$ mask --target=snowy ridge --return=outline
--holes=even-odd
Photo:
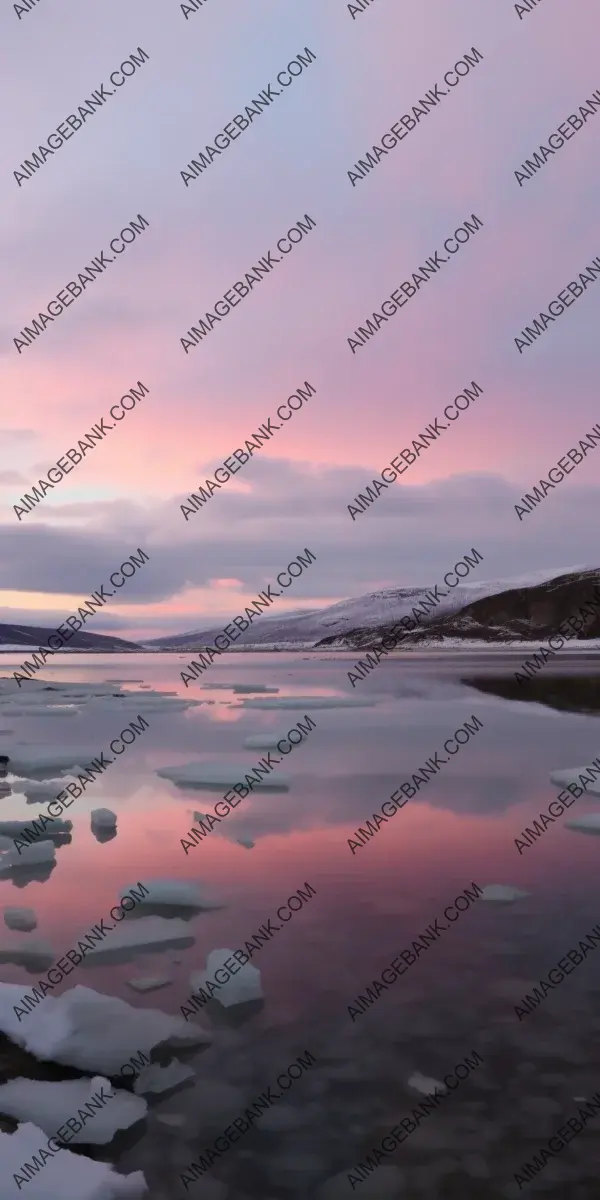
[[[366,629],[397,620],[421,600],[436,583],[433,579],[427,586],[393,587],[344,600],[320,609],[301,610],[281,616],[274,613],[266,614],[237,640],[231,651],[238,648],[285,649],[309,649],[324,637],[341,636],[355,628]],[[512,589],[538,585],[562,575],[586,572],[595,568],[580,566],[544,569],[508,578],[464,583],[457,586],[436,607],[435,616],[455,611],[478,599]],[[211,644],[223,626],[211,626],[177,635],[158,639],[145,644],[151,649],[170,648],[183,649]],[[436,582],[443,587],[440,579]]]

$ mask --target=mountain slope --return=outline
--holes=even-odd
[[[38,627],[29,625],[17,625],[0,623],[0,650],[5,646],[22,646],[24,650],[47,646],[49,636],[56,632],[55,628]],[[109,635],[90,634],[83,631],[76,632],[71,640],[67,643],[66,649],[88,650],[101,652],[126,651],[140,651],[142,647],[132,642]]]
[[[555,634],[560,624],[594,598],[595,587],[600,589],[600,569],[596,568],[564,574],[536,585],[506,589],[495,594],[480,597],[453,612],[437,615],[429,620],[425,629],[418,629],[403,639],[403,644],[416,645],[441,639],[474,640],[498,643],[512,641],[541,641]],[[372,646],[392,630],[393,622],[388,621],[372,627],[356,627],[341,638],[326,637],[318,644],[322,647],[335,643],[338,647],[357,648]],[[586,628],[576,635],[580,639],[600,638],[600,604],[597,610],[587,621]]]

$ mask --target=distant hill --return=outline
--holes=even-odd
[[[16,625],[0,623],[0,652],[8,647],[12,650],[17,647],[34,650],[41,646],[47,646],[49,637],[56,632],[56,627],[40,627],[29,625]],[[132,642],[109,635],[91,634],[82,630],[75,633],[63,650],[95,651],[108,653],[113,652],[141,651],[143,647]]]
[[[595,588],[600,589],[600,567],[561,575],[536,585],[510,588],[491,595],[482,596],[454,611],[430,619],[425,629],[416,630],[403,640],[404,645],[434,645],[436,641],[451,639],[458,641],[472,640],[503,644],[516,641],[541,641],[552,636],[564,620],[593,598]],[[318,643],[318,647],[361,648],[377,645],[392,630],[393,622],[387,621],[371,627],[356,627],[342,636],[325,637]],[[600,638],[600,607],[577,638],[583,640]],[[410,606],[404,609],[410,616]]]

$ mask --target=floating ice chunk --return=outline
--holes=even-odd
[[[63,1141],[57,1131],[103,1089],[100,1099],[101,1107],[88,1110],[89,1119],[84,1122],[80,1119],[81,1129],[67,1140],[83,1144],[104,1144],[111,1141],[118,1130],[127,1129],[146,1117],[147,1103],[142,1098],[125,1090],[112,1091],[109,1081],[100,1075],[93,1078],[56,1082],[18,1078],[0,1087],[0,1111],[21,1121],[30,1120],[40,1127],[48,1137],[55,1136],[58,1142]]]
[[[233,689],[234,694],[247,694],[251,693],[270,694],[277,694],[281,690],[277,687],[272,687],[260,685],[241,684],[233,685]]]
[[[584,776],[588,779],[587,772],[587,766],[580,766],[557,771],[550,774],[550,782],[556,786],[563,788],[570,784],[576,784],[586,792],[595,795],[600,795],[600,779],[593,780],[588,783],[580,783],[580,776]]]
[[[436,1089],[440,1092],[445,1093],[447,1089],[444,1084],[430,1077],[426,1077],[419,1072],[414,1072],[408,1080],[408,1086],[424,1095],[431,1095],[435,1093]]]
[[[31,1020],[22,1015],[26,1010],[19,1008],[24,996],[23,984],[0,984],[0,1029],[14,1042],[41,1060],[48,1060],[89,1072],[100,1072],[108,1077],[119,1077],[122,1065],[142,1052],[148,1057],[155,1046],[164,1045],[174,1051],[211,1044],[212,1038],[197,1022],[187,1022],[181,1017],[174,1017],[158,1009],[139,1009],[122,1000],[79,985],[66,991],[59,998],[48,995],[42,1001],[42,1020],[37,1013]]]
[[[115,828],[117,823],[117,815],[112,810],[105,808],[98,808],[91,811],[91,824],[92,828],[101,828],[99,829]]]
[[[600,813],[590,813],[566,822],[565,823],[565,828],[582,833],[600,835]]]
[[[137,903],[137,908],[148,911],[153,908],[191,909],[197,911],[210,911],[224,907],[223,903],[205,897],[197,885],[187,881],[165,878],[161,879],[144,879],[144,885],[148,890],[149,895],[144,895]],[[135,888],[135,884],[121,890],[120,900]]]
[[[249,963],[242,965],[241,970],[219,987],[213,998],[217,1000],[226,1008],[252,1001],[265,999],[262,988],[260,971]],[[195,972],[190,975],[190,981],[193,992],[203,988],[208,980],[213,981],[217,970],[223,967],[226,961],[232,957],[233,951],[229,949],[215,949],[208,955],[206,969],[202,972]]]
[[[29,820],[12,820],[0,821],[0,836],[6,837],[19,840],[27,829],[33,833],[37,833],[37,826],[35,831],[30,818]],[[64,820],[53,818],[44,830],[40,831],[44,833],[44,840],[50,839],[55,835],[70,833],[73,827],[71,820]]]
[[[10,717],[17,716],[38,716],[43,714],[44,719],[49,716],[74,716],[78,715],[78,711],[75,707],[36,704],[25,707],[19,707],[12,705],[6,710]]]
[[[13,1135],[0,1132],[0,1158],[3,1168],[3,1176],[0,1193],[2,1200],[21,1200],[23,1181],[27,1182],[27,1200],[140,1200],[149,1192],[143,1173],[139,1170],[126,1176],[116,1173],[110,1164],[93,1160],[64,1148],[56,1152],[45,1161],[42,1176],[31,1179],[20,1173],[23,1165],[38,1155],[41,1147],[46,1150],[48,1139],[42,1129],[29,1122],[21,1125]]]
[[[278,742],[285,738],[288,730],[275,733],[267,732],[260,734],[248,736],[243,742],[244,749],[266,749],[264,750],[276,749]]]
[[[53,842],[49,840],[40,840],[22,849],[13,848],[0,856],[0,877],[8,875],[15,870],[26,869],[40,864],[53,862],[56,858],[56,850]]]
[[[35,912],[29,908],[25,908],[9,907],[4,910],[4,920],[6,925],[9,929],[16,930],[23,932],[29,932],[37,927],[37,918]]]
[[[70,782],[67,775],[60,778],[38,781],[26,779],[21,779],[13,780],[12,785],[13,792],[24,793],[29,801],[42,803],[54,799],[65,787],[67,782]]]
[[[179,698],[175,699],[158,697],[154,699],[148,696],[134,700],[119,705],[119,711],[121,715],[135,715],[146,712],[150,713],[166,711],[179,712],[189,708],[196,707],[202,704],[200,700]],[[107,711],[113,708],[112,701],[98,706]]]
[[[41,940],[28,939],[27,941],[5,946],[0,946],[0,963],[13,963],[22,967],[30,973],[45,972],[56,960],[56,954],[49,944]]]
[[[266,686],[262,684],[255,684],[243,682],[239,683],[238,682],[224,683],[205,683],[200,686],[207,690],[230,690],[235,692],[260,693],[279,693],[279,687]]]
[[[128,986],[137,992],[144,993],[162,988],[169,985],[173,982],[170,976],[163,975],[154,977],[143,977],[127,980]]]
[[[76,773],[85,769],[85,765],[93,761],[98,753],[98,747],[85,748],[81,746],[65,747],[32,744],[13,747],[9,759],[9,767],[12,773],[26,776],[33,775],[51,776],[57,774]]]
[[[241,701],[244,707],[264,710],[287,709],[315,709],[359,707],[373,707],[378,701],[373,698],[351,697],[298,696],[296,697],[279,697],[271,699],[249,699]]]
[[[508,903],[527,897],[529,893],[508,885],[495,884],[484,887],[480,898],[491,902]]]
[[[134,1081],[134,1091],[137,1096],[149,1093],[159,1093],[170,1090],[178,1085],[195,1077],[196,1072],[189,1066],[175,1060],[162,1068],[157,1062],[143,1068]]]
[[[104,844],[116,838],[117,834],[117,827],[116,825],[108,827],[97,826],[92,823],[91,826],[91,831],[96,840],[100,844]]]
[[[255,847],[255,842],[248,837],[243,836],[236,839],[236,842],[243,847],[249,849]]]
[[[194,761],[174,766],[165,767],[157,770],[158,775],[169,780],[180,788],[219,789],[231,787],[235,784],[243,782],[245,775],[252,771],[254,764],[227,763]],[[289,790],[289,781],[287,776],[274,773],[260,778],[260,782],[253,783],[253,791],[272,789],[277,790]]]
[[[188,924],[180,918],[168,919],[161,916],[146,916],[134,921],[126,921],[110,932],[102,943],[94,945],[83,958],[81,967],[91,967],[110,962],[128,962],[137,955],[156,953],[174,948],[190,948],[195,942],[195,938],[190,933]]]

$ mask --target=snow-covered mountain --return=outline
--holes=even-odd
[[[237,639],[236,645],[287,648],[311,648],[324,638],[343,637],[351,631],[373,629],[397,620],[419,602],[436,583],[447,590],[439,578],[424,586],[387,588],[379,591],[348,599],[320,609],[300,610],[282,615],[275,613],[265,614]],[[433,619],[470,605],[476,600],[512,589],[531,587],[555,577],[591,569],[583,566],[536,571],[510,578],[460,584],[441,600],[431,615]],[[225,620],[221,625],[209,626],[175,636],[163,637],[146,643],[149,649],[199,649],[204,645],[213,644],[214,636],[222,630]]]
[[[403,647],[434,647],[441,644],[463,647],[496,644],[503,645],[541,640],[552,637],[572,615],[582,621],[577,637],[582,645],[590,645],[600,638],[600,568],[574,569],[541,582],[506,586],[506,582],[500,591],[477,596],[459,608],[440,612],[441,604],[426,622],[419,616],[419,625],[401,640]],[[386,621],[375,627],[358,626],[341,636],[323,638],[318,648],[344,649],[369,647],[383,642],[393,633],[394,621]],[[566,636],[574,641],[573,630]]]

